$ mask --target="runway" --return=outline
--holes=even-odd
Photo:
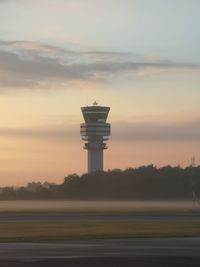
[[[123,239],[101,240],[75,241],[56,242],[48,243],[0,243],[0,266],[4,267],[9,266],[53,266],[57,267],[62,266],[117,266],[129,266],[140,267],[147,266],[151,267],[160,266],[183,266],[200,266],[200,238],[137,238],[133,239]]]
[[[117,221],[121,222],[126,221],[130,222],[131,221],[200,221],[200,212],[186,213],[165,213],[161,214],[157,213],[137,213],[133,212],[119,213],[104,213],[84,212],[50,213],[25,213],[0,213],[0,222],[38,222],[43,221],[47,222],[78,221]]]

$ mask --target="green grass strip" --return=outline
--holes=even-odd
[[[106,238],[121,238],[144,237],[189,237],[200,236],[200,222],[160,222],[154,221],[148,222],[144,221],[136,222],[7,222],[9,223],[1,222],[0,225],[0,242],[23,242],[52,241],[81,239]]]

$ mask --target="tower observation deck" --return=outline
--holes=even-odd
[[[82,137],[82,140],[86,141],[84,147],[84,149],[88,150],[88,173],[90,173],[96,171],[102,171],[103,169],[103,150],[108,148],[107,147],[105,141],[109,140],[110,132],[110,124],[106,122],[110,108],[110,107],[103,106],[99,106],[95,101],[93,105],[94,106],[89,106],[81,107],[81,109],[85,122],[80,125],[80,133]]]

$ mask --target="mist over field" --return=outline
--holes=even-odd
[[[198,206],[194,206],[192,201],[32,201],[0,201],[0,212],[129,212],[134,211],[138,212],[147,211],[178,211],[176,210],[185,211],[199,208]]]

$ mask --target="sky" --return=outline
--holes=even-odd
[[[11,185],[20,186],[32,181],[44,181],[61,183],[64,177],[71,173],[81,174],[87,172],[87,152],[83,149],[83,145],[79,132],[80,123],[84,121],[79,107],[92,104],[95,100],[101,105],[112,107],[108,119],[112,128],[112,134],[104,155],[105,169],[124,168],[153,164],[159,167],[168,165],[184,167],[190,165],[191,157],[195,157],[196,164],[200,164],[200,32],[200,0],[49,0],[0,0],[0,171],[0,186]]]

